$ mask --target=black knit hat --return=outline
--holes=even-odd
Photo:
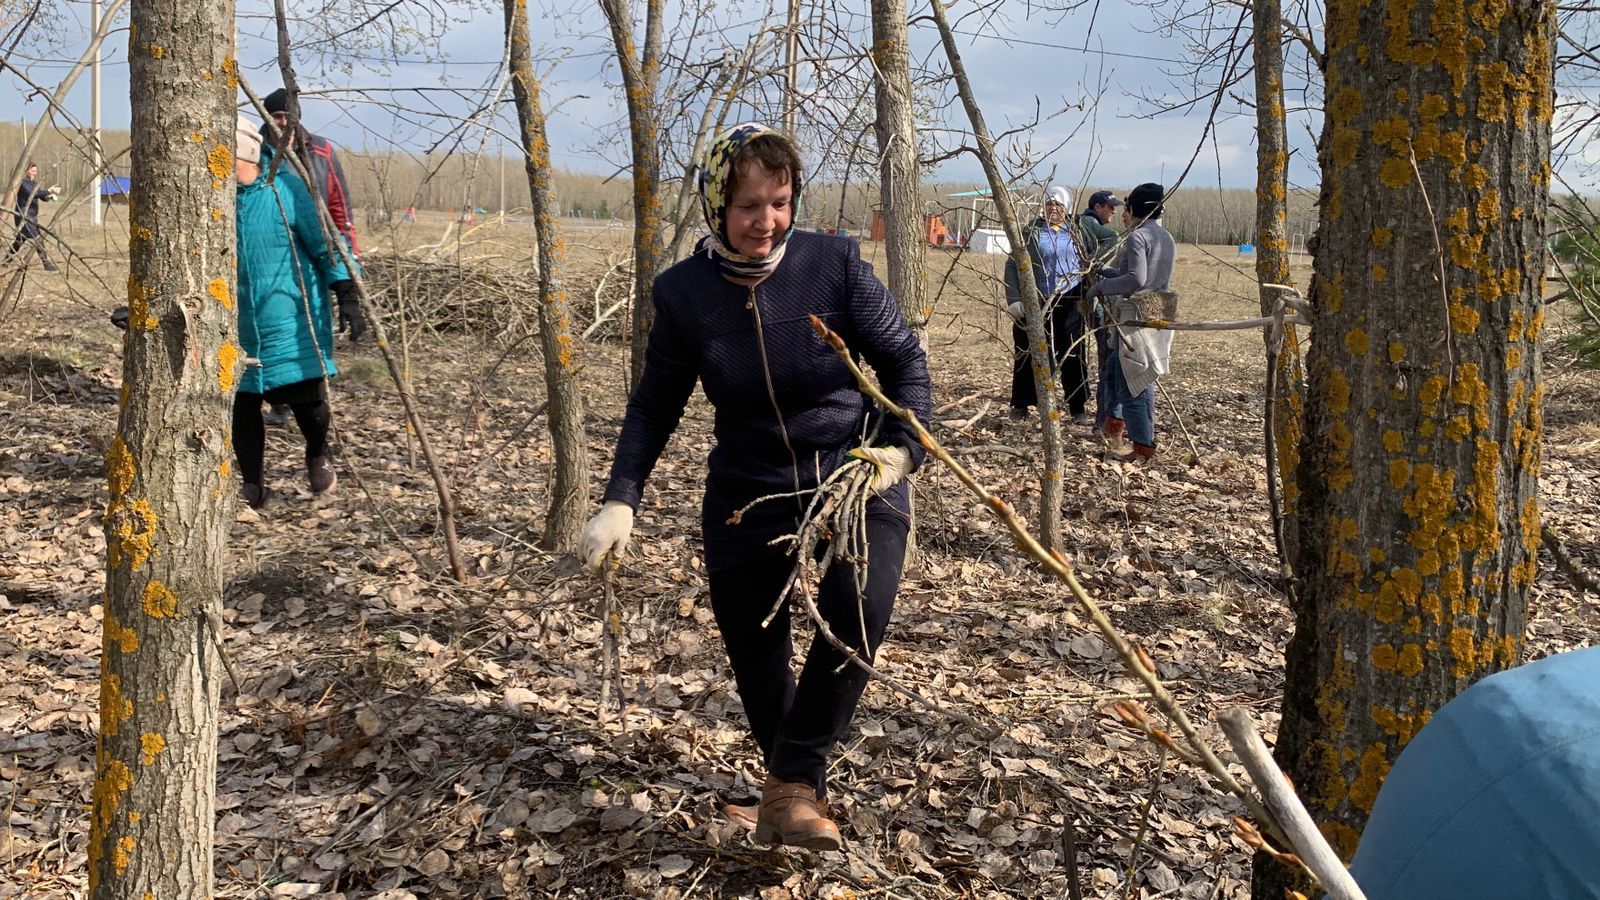
[[[1164,211],[1162,201],[1165,193],[1163,185],[1155,183],[1145,183],[1136,187],[1128,194],[1127,201],[1128,207],[1135,219],[1159,218]]]
[[[288,112],[289,102],[289,96],[286,88],[279,88],[266,96],[262,101],[263,105],[269,114]]]

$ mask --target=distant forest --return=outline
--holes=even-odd
[[[456,210],[468,207],[489,212],[526,210],[530,201],[520,158],[462,155],[425,157],[393,152],[375,154],[343,148],[341,158],[359,216],[372,219],[413,206],[420,210]],[[1165,224],[1180,241],[1213,244],[1239,244],[1248,240],[1254,228],[1254,191],[1245,188],[1185,187],[1169,202]],[[808,183],[801,209],[801,227],[868,233],[876,200],[876,182],[863,178],[860,182],[818,181]],[[630,184],[626,175],[612,176],[557,170],[557,193],[563,216],[625,220],[631,217]],[[46,184],[59,183],[72,192],[89,180],[91,173],[82,138],[73,132],[58,131],[47,135],[33,154]],[[949,230],[967,232],[973,227],[998,227],[990,204],[948,196],[980,187],[976,182],[926,183],[922,194],[927,213],[942,215]],[[1289,209],[1291,243],[1298,251],[1316,223],[1314,192],[1291,189]],[[105,131],[102,140],[110,174],[127,175],[127,131]],[[0,122],[0,161],[8,172],[22,143],[22,125]],[[1089,192],[1107,188],[1124,194],[1132,185],[1093,184],[1074,189],[1074,202],[1081,210]],[[1017,192],[1035,201],[1042,196],[1045,184],[1020,185]],[[675,196],[678,182],[667,179],[662,188]]]

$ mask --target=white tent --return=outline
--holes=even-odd
[[[1003,230],[997,229],[979,228],[972,232],[969,243],[969,248],[972,252],[996,254],[1010,254],[1009,242]]]

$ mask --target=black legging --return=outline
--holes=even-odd
[[[798,682],[792,670],[789,604],[785,604],[768,627],[760,627],[793,568],[793,559],[777,548],[764,548],[759,557],[709,574],[710,600],[750,726],[770,774],[783,781],[813,785],[825,796],[828,756],[849,725],[869,676],[854,662],[844,666],[845,656],[821,635],[814,636]],[[869,553],[866,593],[858,604],[853,569],[838,562],[829,568],[817,595],[817,607],[835,635],[851,648],[861,649],[864,612],[868,662],[881,642],[892,612],[905,555],[908,520],[879,501],[869,505],[867,530]]]
[[[233,408],[232,441],[241,477],[245,484],[262,485],[265,437],[265,426],[262,413],[262,402],[288,405],[306,442],[306,461],[328,453],[327,439],[331,424],[331,409],[327,401],[325,382],[321,377],[274,388],[263,393],[237,392]]]
[[[1085,332],[1084,322],[1078,306],[1082,293],[1081,285],[1058,299],[1048,313],[1047,322],[1051,344],[1051,356],[1062,383],[1070,414],[1076,416],[1085,413],[1089,392],[1087,340],[1083,340]],[[1037,389],[1033,373],[1033,364],[1026,331],[1019,325],[1013,325],[1014,361],[1010,406],[1016,410],[1038,405]]]

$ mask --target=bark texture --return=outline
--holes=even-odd
[[[1260,309],[1263,316],[1274,314],[1283,292],[1265,285],[1292,285],[1287,235],[1287,146],[1283,81],[1284,58],[1283,47],[1284,26],[1280,0],[1255,0],[1253,7],[1253,51],[1257,128],[1257,195],[1255,247],[1256,274],[1260,285]],[[1298,537],[1294,516],[1299,489],[1295,482],[1303,415],[1302,370],[1297,329],[1288,323],[1281,332],[1266,328],[1269,388],[1266,413],[1269,480],[1278,513],[1274,523],[1274,535],[1286,581],[1291,578]]]
[[[213,889],[213,810],[219,689],[218,624],[225,545],[239,482],[232,476],[228,429],[234,385],[244,363],[236,335],[234,228],[234,7],[228,0],[134,0],[129,43],[132,144],[131,175],[140,185],[130,209],[129,321],[118,426],[107,453],[107,590],[104,608],[99,737],[88,849],[90,894],[94,898],[209,898]]]
[[[1297,628],[1287,650],[1287,683],[1277,755],[1336,849],[1351,854],[1393,759],[1439,706],[1480,677],[1518,662],[1540,534],[1537,497],[1542,401],[1539,350],[1545,218],[1549,186],[1554,6],[1541,2],[1461,4],[1437,0],[1384,4],[1337,0],[1327,5],[1327,110],[1319,154],[1323,172],[1312,298],[1317,313],[1309,351],[1306,433],[1301,445]],[[1265,864],[1257,870],[1256,896],[1282,898],[1288,874]]]
[[[1064,465],[1057,390],[1043,315],[1042,304],[1032,272],[1032,263],[1024,240],[1022,223],[1016,214],[1007,185],[999,169],[993,142],[963,65],[943,0],[929,0],[945,53],[977,145],[977,154],[984,169],[1001,223],[1010,244],[1010,254],[1017,267],[1025,315],[1025,325],[1031,350],[1041,428],[1045,471],[1041,472],[1040,513],[1040,541],[1046,548],[1062,550],[1061,515],[1063,470]]]
[[[661,66],[663,0],[645,0],[645,41],[641,52],[634,41],[633,6],[628,0],[599,0],[607,21],[622,78],[630,132],[634,218],[634,300],[630,331],[630,364],[628,381],[630,392],[642,375],[645,362],[645,348],[655,313],[650,291],[664,261],[660,203],[657,194],[660,177],[659,118],[655,107]]]
[[[880,197],[886,230],[887,282],[905,319],[919,338],[923,338],[929,313],[925,298],[925,269],[926,243],[922,229],[922,203],[920,193],[920,169],[917,154],[905,0],[874,0],[871,5],[877,113],[876,132],[880,158]]]
[[[526,0],[505,0],[504,10],[509,49],[509,63],[535,223],[537,229],[540,339],[549,404],[548,421],[557,461],[543,543],[546,548],[566,553],[576,547],[587,509],[589,471],[587,441],[583,428],[584,410],[578,372],[580,344],[572,329],[569,299],[561,282],[564,251],[555,215],[556,202],[544,116],[540,104],[540,85],[533,73]]]

